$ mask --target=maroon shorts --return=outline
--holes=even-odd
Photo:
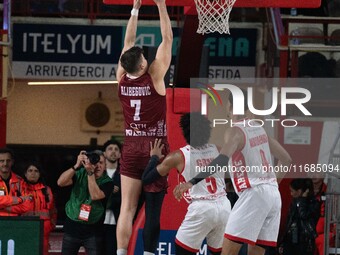
[[[125,176],[136,179],[141,180],[142,175],[149,161],[150,157],[150,141],[155,141],[155,138],[144,137],[146,138],[139,138],[135,140],[125,140],[123,145],[122,156],[120,162],[120,173]],[[160,178],[156,181],[150,184],[144,186],[144,191],[149,192],[159,192],[164,190],[168,187],[167,176]],[[164,138],[164,145],[165,143],[163,154],[167,155],[169,151],[169,147],[167,142]]]

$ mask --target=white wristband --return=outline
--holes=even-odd
[[[131,16],[138,16],[139,12],[139,9],[137,9],[133,8],[131,11]]]

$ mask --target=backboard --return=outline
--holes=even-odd
[[[321,4],[321,0],[264,0],[237,0],[234,7],[276,7],[289,8],[293,7],[298,8],[318,8]],[[194,6],[194,0],[167,0],[166,2],[167,6]],[[133,0],[103,0],[104,4],[117,5],[132,5]],[[143,5],[154,5],[154,0],[143,0]]]

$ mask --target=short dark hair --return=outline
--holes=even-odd
[[[182,130],[183,135],[187,143],[188,144],[194,147],[199,147],[204,145],[207,144],[210,138],[211,132],[211,122],[204,116],[199,112],[193,112],[189,113],[186,113],[181,116],[180,121],[180,126]]]
[[[14,154],[13,150],[10,149],[6,147],[2,147],[4,148],[0,148],[0,154],[5,154],[6,153],[10,154],[12,159],[14,159]]]
[[[248,94],[246,89],[241,89],[244,96],[244,111],[247,111],[248,109]],[[228,98],[230,103],[230,107],[233,108],[233,96],[231,92],[229,92],[229,94]]]
[[[131,48],[124,52],[120,58],[120,62],[122,67],[124,68],[126,72],[130,73],[134,73],[138,71],[138,65],[139,65],[141,61],[141,57],[143,53],[143,49],[137,46],[135,46]]]
[[[50,202],[50,198],[47,191],[47,187],[45,177],[45,173],[40,162],[36,160],[32,160],[31,162],[30,160],[24,169],[24,173],[23,177],[25,181],[25,182],[29,183],[25,175],[26,174],[29,167],[31,166],[35,166],[38,170],[40,174],[40,178],[38,179],[37,183],[40,183],[44,185],[44,186],[41,190],[45,198],[45,202],[48,203]]]
[[[109,139],[111,140],[106,141],[103,146],[103,151],[105,151],[108,146],[112,144],[113,145],[117,145],[117,148],[118,146],[120,152],[121,152],[122,146],[120,142],[114,139]]]
[[[24,175],[23,178],[24,178],[26,182],[27,180],[27,179],[25,175],[26,174],[29,167],[31,166],[35,166],[38,170],[40,174],[40,178],[39,178],[38,182],[45,184],[45,171],[44,171],[40,162],[36,160],[32,160],[27,162],[26,163],[26,164],[23,170]]]
[[[308,196],[309,197],[313,195],[314,194],[314,190],[312,180],[309,178],[296,178],[298,179],[293,179],[290,184],[291,188],[292,188],[297,191],[301,189],[303,191],[301,192],[305,192],[308,188],[309,189]]]

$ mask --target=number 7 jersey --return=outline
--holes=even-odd
[[[126,138],[133,137],[164,137],[167,135],[166,126],[166,97],[158,94],[154,87],[151,77],[149,73],[146,73],[135,79],[128,77],[126,73],[122,78],[119,84],[119,91],[118,89],[119,96],[122,106],[125,122],[125,134]]]
[[[199,148],[194,148],[188,145],[179,149],[183,155],[185,162],[183,170],[180,172],[179,181],[180,183],[187,182],[198,174],[201,170],[205,170],[204,166],[208,166],[211,161],[219,155],[218,150],[215,145],[211,144],[207,144]],[[183,198],[189,203],[196,200],[214,200],[222,196],[226,196],[225,187],[225,172],[218,172],[195,185],[185,193],[183,194]]]

